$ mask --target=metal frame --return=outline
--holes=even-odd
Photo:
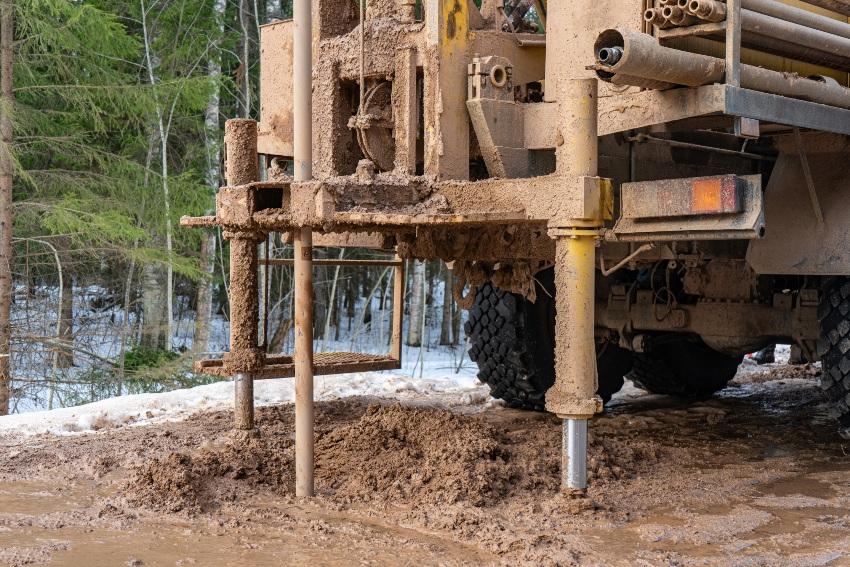
[[[840,134],[850,135],[850,110],[833,107],[807,101],[720,84],[686,89],[676,89],[668,91],[646,91],[600,100],[600,135],[608,134],[710,115],[727,116],[757,120],[764,124],[776,124],[792,128],[796,127]],[[649,104],[659,112],[645,112]]]
[[[386,355],[376,355],[352,352],[332,352],[314,353],[313,358],[313,374],[318,375],[328,375],[341,373],[392,370],[401,368],[402,356],[401,340],[403,320],[404,263],[401,259],[385,260],[349,260],[313,259],[311,263],[315,266],[381,266],[393,268],[393,299],[390,349]],[[264,365],[251,373],[256,380],[294,377],[295,373],[295,361],[293,355],[270,355],[265,358]],[[231,375],[227,370],[222,359],[205,359],[196,363],[196,370],[201,373],[214,376],[227,377]],[[258,261],[260,265],[273,266],[294,266],[295,259],[266,259]]]

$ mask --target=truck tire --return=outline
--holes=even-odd
[[[833,403],[833,412],[839,423],[839,433],[843,438],[850,439],[850,378],[850,278],[839,277],[828,279],[824,286],[819,305],[819,315],[820,333],[818,348],[822,363],[821,386],[827,397]]]
[[[471,345],[468,355],[479,367],[478,379],[489,386],[493,397],[504,400],[511,408],[545,411],[545,393],[555,382],[554,339],[555,320],[554,273],[551,268],[536,275],[537,301],[533,303],[520,296],[502,291],[488,282],[477,289],[473,306],[470,310],[465,330]],[[597,361],[599,378],[598,393],[605,403],[623,386],[624,376],[631,367],[631,353],[611,344],[598,347]]]
[[[733,357],[716,351],[701,343],[693,342],[683,339],[656,344],[650,353],[635,353],[633,367],[628,377],[638,387],[653,393],[693,399],[705,398],[724,388],[734,377],[743,357]]]

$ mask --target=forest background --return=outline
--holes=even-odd
[[[122,394],[163,391],[212,381],[191,371],[194,359],[221,354],[228,347],[228,244],[220,232],[182,229],[180,216],[209,214],[214,208],[214,193],[222,183],[222,134],[226,118],[259,118],[259,37],[262,24],[291,17],[291,0],[0,0],[0,293],[0,414],[75,405]],[[315,349],[386,352],[390,336],[392,273],[382,267],[316,267]],[[406,345],[422,350],[442,347],[459,366],[464,356],[459,340],[461,313],[451,298],[451,272],[440,262],[410,262],[405,273]],[[292,352],[291,269],[274,265],[260,280],[269,282],[264,312],[269,352]],[[373,250],[317,249],[317,257],[342,258],[377,257]],[[260,251],[272,258],[291,258],[291,249],[275,234]]]

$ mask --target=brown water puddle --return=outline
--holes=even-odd
[[[826,471],[837,472],[828,468],[817,468],[758,486],[753,497],[743,497],[726,504],[660,510],[613,530],[594,528],[582,534],[591,538],[593,548],[612,559],[611,564],[628,564],[642,552],[671,553],[688,559],[688,563],[718,565],[746,563],[748,557],[761,564],[771,556],[783,558],[782,564],[828,565],[850,565],[850,513],[846,504],[850,493],[833,484],[817,479]]]
[[[249,518],[238,527],[220,526],[214,521],[169,520],[159,523],[146,519],[134,520],[130,529],[100,526],[98,521],[89,523],[73,511],[88,510],[96,487],[81,486],[57,488],[48,483],[30,482],[0,483],[0,564],[20,565],[41,564],[74,567],[110,567],[126,565],[163,566],[201,565],[205,566],[236,565],[247,567],[275,565],[319,565],[338,566],[364,563],[374,565],[418,565],[435,564],[435,556],[455,563],[489,561],[473,550],[431,534],[335,512],[330,513],[299,506],[279,507],[280,517],[297,518],[295,524],[274,521],[274,509],[265,508],[262,519],[252,522]]]

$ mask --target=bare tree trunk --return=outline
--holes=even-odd
[[[198,283],[197,301],[193,352],[196,356],[208,351],[209,346],[213,296],[213,276],[215,267],[216,237],[214,232],[210,231],[204,234],[201,241],[200,264],[204,272],[204,279]]]
[[[453,344],[452,335],[452,292],[453,280],[452,273],[444,263],[441,266],[443,274],[443,298],[440,339],[439,345],[449,345]]]
[[[118,372],[117,396],[123,395],[123,389],[125,374],[126,352],[131,330],[130,316],[131,308],[132,285],[136,264],[135,259],[132,259],[129,264],[127,277],[125,281],[123,308],[123,321],[121,333],[120,350]],[[134,248],[138,245],[135,243]]]
[[[167,319],[165,348],[171,350],[174,333],[173,310],[173,228],[171,222],[171,212],[168,155],[168,141],[171,122],[179,97],[175,96],[170,109],[167,123],[165,117],[166,110],[162,105],[154,89],[156,104],[157,124],[160,143],[160,170],[163,195],[166,235],[166,249],[168,260],[166,266],[166,315]],[[145,63],[151,86],[156,90],[155,64],[151,46],[151,40],[147,24],[147,9],[144,0],[140,0],[145,54]]]
[[[369,288],[369,284],[371,272],[368,266],[363,266],[359,271],[359,277],[361,284],[361,288],[363,297],[367,296]],[[367,324],[371,325],[372,321],[372,303],[371,299],[364,304],[364,311],[363,322]]]
[[[422,330],[425,313],[425,303],[424,299],[426,262],[422,261],[413,261],[410,297],[410,306],[408,332],[406,345],[411,346],[420,346],[422,342]]]
[[[241,114],[243,118],[250,118],[252,105],[251,95],[250,74],[250,46],[251,38],[249,28],[246,22],[250,15],[250,9],[246,0],[239,0],[238,4],[239,20],[240,29],[242,36],[240,40],[241,46],[241,59],[240,63],[241,73],[239,79],[241,83],[242,96],[241,105]]]
[[[216,19],[218,36],[213,42],[210,57],[207,64],[209,78],[215,84],[205,111],[205,146],[207,162],[206,181],[214,196],[221,182],[220,104],[221,100],[221,88],[220,84],[222,71],[220,44],[224,34],[224,16],[226,8],[226,0],[213,0],[213,9]],[[200,259],[201,266],[206,278],[199,283],[193,349],[195,356],[209,350],[210,328],[213,298],[213,274],[215,269],[216,235],[214,231],[206,231],[202,237]]]
[[[334,275],[331,284],[330,294],[328,304],[328,310],[325,319],[325,324],[323,332],[321,345],[319,350],[322,352],[326,350],[326,344],[330,332],[330,328],[332,324],[332,320],[336,305],[336,297],[341,265],[336,265],[334,271]],[[340,249],[339,259],[344,259],[345,248]]]
[[[452,345],[455,346],[460,343],[460,334],[462,311],[454,300],[454,296],[451,297],[452,305]]]
[[[12,0],[2,0],[0,7],[0,99],[0,153],[0,415],[8,415],[11,384],[11,333],[12,267],[13,254],[12,241],[12,226],[13,173],[11,151],[13,136],[11,115],[14,99],[12,75],[13,65],[13,27],[14,21]]]
[[[166,332],[165,312],[166,308],[161,275],[159,266],[155,264],[146,264],[142,271],[143,319],[141,344],[146,347],[164,349],[167,345],[165,330]]]
[[[66,270],[62,279],[61,299],[59,311],[59,331],[58,336],[61,346],[57,350],[56,367],[64,369],[70,368],[74,365],[73,344],[73,279],[69,271]]]

